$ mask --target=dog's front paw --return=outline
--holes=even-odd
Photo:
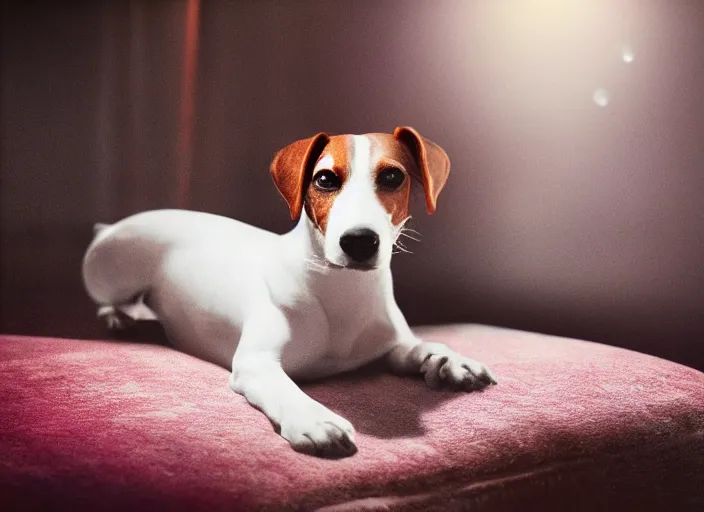
[[[421,372],[424,376],[426,383],[431,388],[449,387],[449,389],[470,391],[483,389],[488,386],[498,384],[490,370],[482,363],[455,353],[450,354],[429,354],[421,366]]]
[[[350,422],[321,405],[316,403],[314,407],[293,412],[281,424],[281,436],[285,438],[296,451],[322,457],[333,458],[339,458],[353,455],[357,450],[354,440],[354,428]]]

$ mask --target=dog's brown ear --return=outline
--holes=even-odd
[[[297,141],[280,150],[273,159],[270,167],[270,171],[276,186],[290,208],[291,219],[296,220],[299,216],[303,206],[303,194],[314,165],[329,140],[329,135],[321,132],[313,137]]]
[[[403,126],[395,129],[393,134],[394,138],[403,143],[409,148],[420,172],[419,180],[423,185],[428,213],[432,214],[436,209],[437,199],[448,178],[450,170],[450,161],[448,156],[440,146],[423,137],[413,127]]]

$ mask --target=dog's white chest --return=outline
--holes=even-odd
[[[392,340],[390,326],[375,322],[364,325],[345,324],[332,324],[329,329],[320,329],[321,325],[315,326],[309,324],[301,327],[294,327],[292,340],[284,347],[282,361],[285,372],[294,378],[318,378],[353,369],[375,359],[387,351]]]
[[[286,372],[295,377],[316,378],[355,368],[375,359],[388,350],[393,340],[393,331],[384,307],[383,297],[378,289],[369,287],[363,278],[358,286],[350,288],[341,283],[336,287],[325,287],[308,291],[316,295],[306,302],[306,305],[291,312],[290,321],[292,329],[291,340],[284,349],[282,361]]]

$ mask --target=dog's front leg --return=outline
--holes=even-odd
[[[392,325],[395,329],[397,342],[384,357],[385,361],[393,372],[400,375],[416,375],[421,374],[430,388],[450,387],[450,389],[471,391],[484,388],[497,382],[491,371],[483,364],[470,358],[457,353],[441,343],[425,342],[415,337],[399,308],[395,303],[391,303],[389,307]]]
[[[281,436],[285,438],[296,451],[324,457],[340,457],[352,455],[356,452],[353,427],[351,423],[308,396],[286,375],[278,361],[266,356],[249,356],[238,359],[237,356],[233,363],[233,371],[230,378],[230,386],[236,392],[242,395],[254,406],[262,411],[277,428]]]
[[[276,427],[282,437],[286,439],[296,451],[324,457],[343,457],[352,455],[357,451],[354,439],[354,429],[350,422],[330,410],[304,393],[283,370],[278,350],[272,350],[272,337],[277,335],[271,329],[277,322],[270,322],[265,329],[253,329],[258,332],[257,337],[251,336],[252,330],[245,329],[237,351],[233,359],[232,372],[229,383],[234,391],[242,395],[254,406],[263,412]],[[264,335],[266,339],[256,339]]]
[[[392,371],[400,375],[422,374],[429,388],[437,388],[446,387],[456,390],[478,390],[497,382],[490,370],[483,364],[453,351],[443,344],[426,342],[417,339],[413,339],[409,341],[396,344],[385,356],[387,362]]]

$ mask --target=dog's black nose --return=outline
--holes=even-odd
[[[350,229],[342,235],[340,239],[340,247],[354,262],[359,263],[365,262],[373,257],[377,253],[379,244],[379,238],[378,234],[371,230],[366,228]]]

